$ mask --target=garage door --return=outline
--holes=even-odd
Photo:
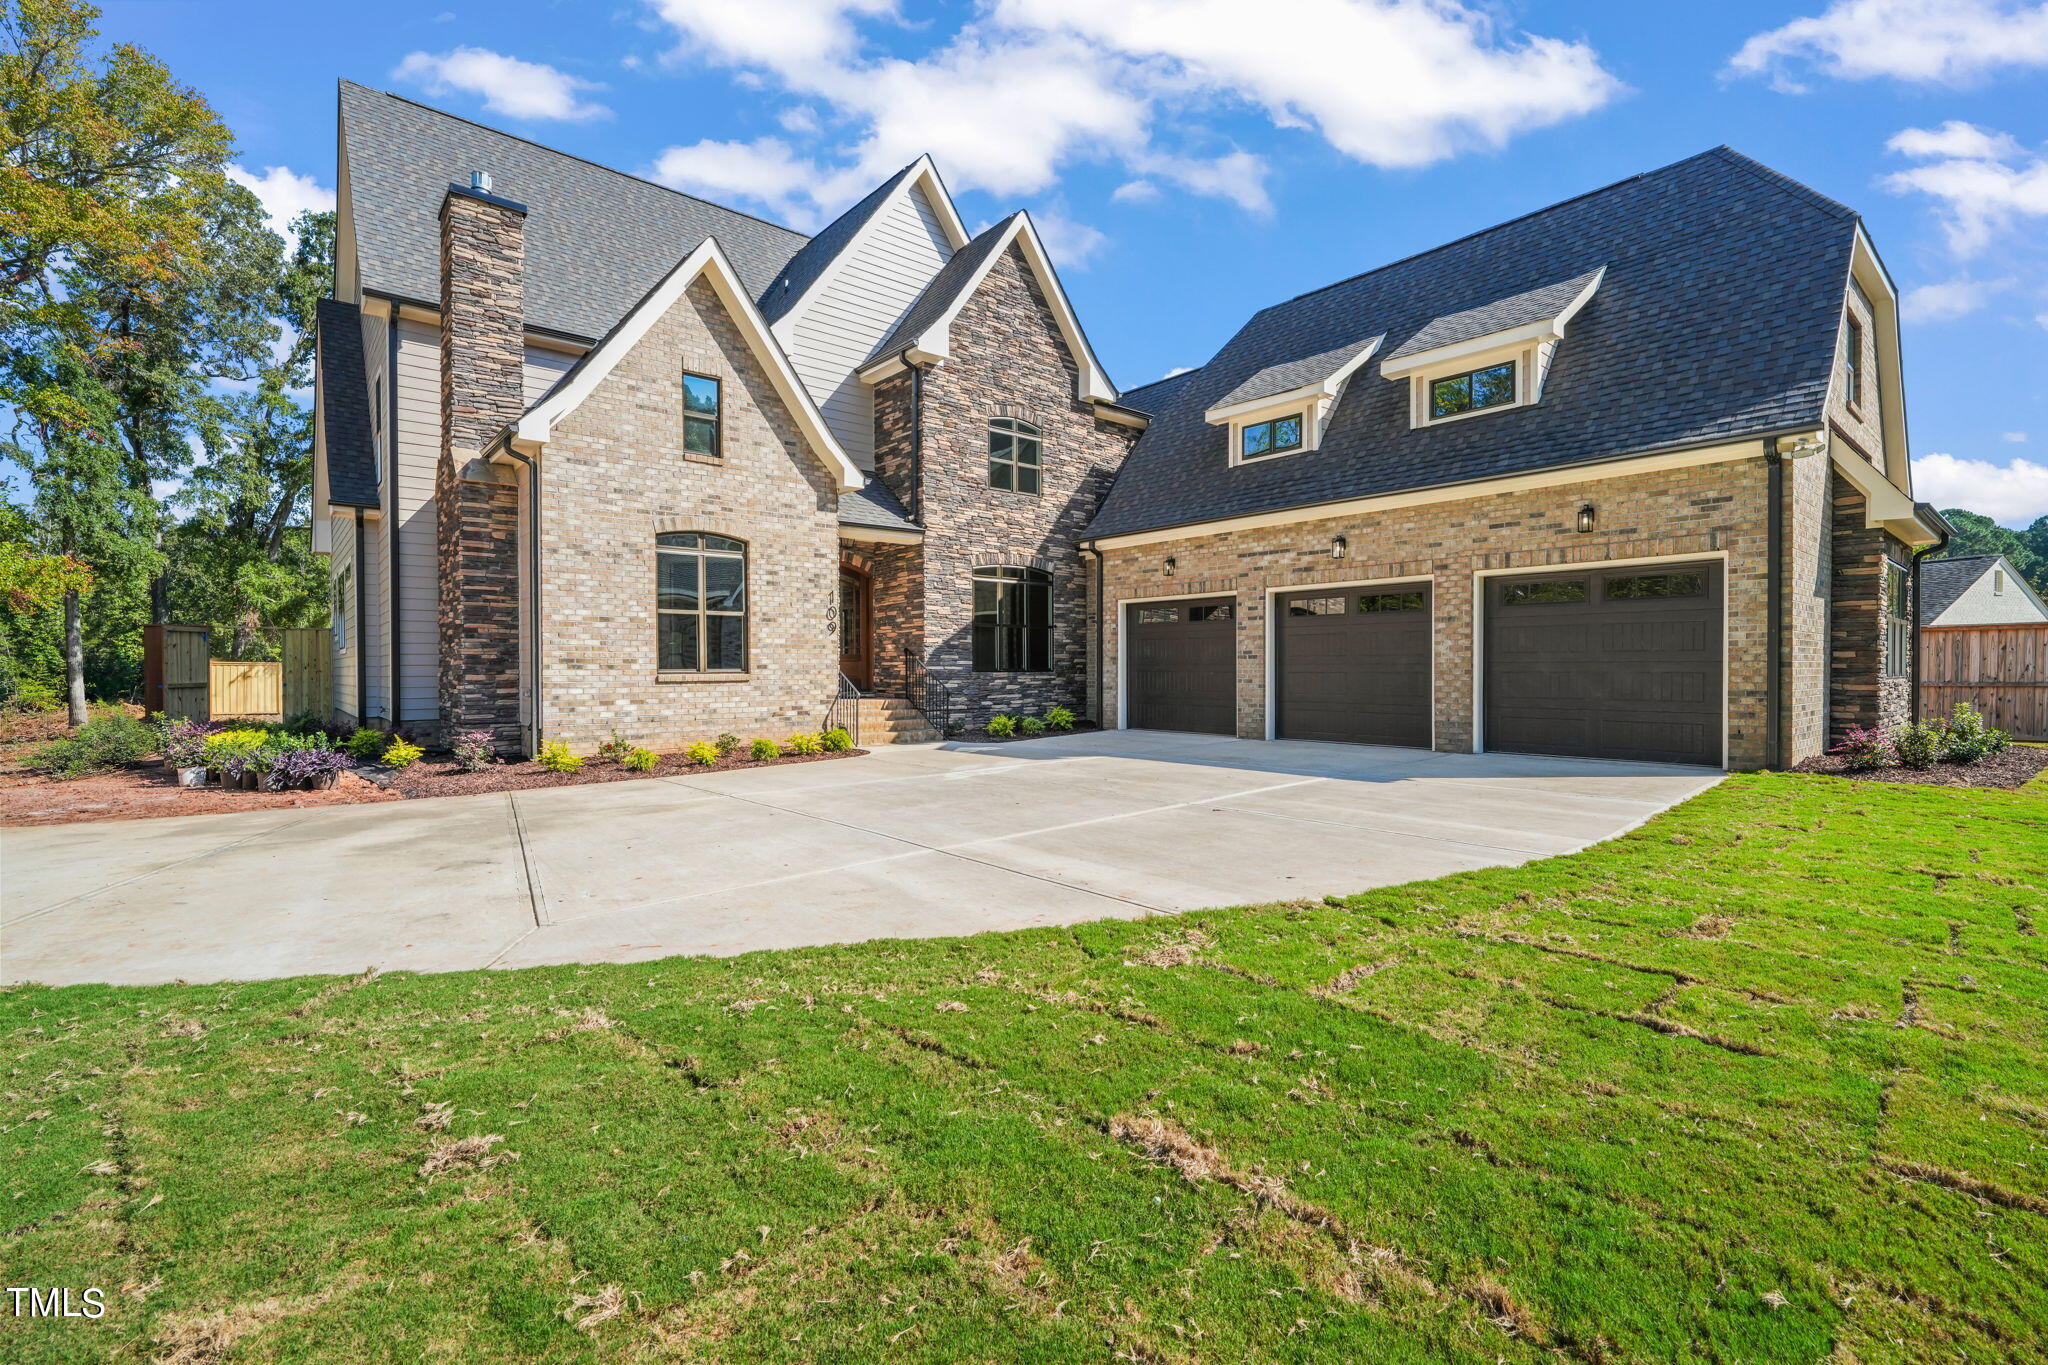
[[[1484,747],[1497,751],[1721,765],[1723,759],[1722,573],[1718,563],[1593,570],[1491,578],[1486,590]]]
[[[1125,677],[1126,723],[1129,727],[1235,735],[1235,611],[1233,599],[1222,597],[1196,601],[1128,605],[1125,638]]]
[[[1276,733],[1277,738],[1425,747],[1431,743],[1431,597],[1428,583],[1388,587],[1323,589],[1281,595],[1276,605]]]

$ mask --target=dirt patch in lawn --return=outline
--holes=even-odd
[[[155,761],[81,778],[58,780],[16,773],[0,774],[0,826],[21,826],[355,804],[402,799],[397,793],[385,791],[353,774],[343,774],[334,788],[314,791],[259,792],[216,787],[180,788],[173,772]]]
[[[1831,775],[1862,781],[1965,787],[2020,788],[2048,768],[2048,748],[2015,746],[1967,765],[1938,763],[1924,769],[1899,767],[1853,770],[1843,757],[1827,754],[1799,763],[1795,771]]]
[[[711,766],[695,765],[679,754],[662,755],[655,768],[642,773],[605,760],[587,756],[581,769],[570,773],[553,772],[530,760],[494,763],[479,771],[465,772],[450,758],[442,756],[421,760],[401,770],[367,769],[364,775],[392,793],[414,799],[694,775],[784,764],[820,762],[864,755],[868,750],[852,749],[839,753],[787,756],[759,762],[741,753]]]

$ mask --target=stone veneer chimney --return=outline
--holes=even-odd
[[[520,750],[520,633],[518,591],[518,488],[512,476],[484,462],[481,452],[523,411],[524,207],[488,193],[489,177],[478,173],[469,187],[451,184],[440,214],[440,384],[442,445],[436,472],[440,716],[444,740],[473,729],[492,731],[499,751]]]

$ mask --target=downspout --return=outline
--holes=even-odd
[[[1939,533],[1939,540],[1914,552],[1911,562],[1911,615],[1913,638],[1909,674],[1911,693],[1909,714],[1917,721],[1924,719],[1921,700],[1922,654],[1923,640],[1921,618],[1922,580],[1922,560],[1944,552],[1953,538],[1953,528],[1930,504],[1920,503],[1915,506],[1916,514],[1925,520],[1931,518]]]
[[[354,509],[354,536],[352,551],[355,562],[356,629],[355,634],[356,670],[355,723],[358,728],[366,723],[368,699],[367,691],[366,584],[363,527],[363,509],[359,506]]]
[[[922,505],[922,368],[913,364],[909,366],[911,377],[912,426],[910,456],[911,519],[919,525],[923,526]]]
[[[508,442],[503,447],[506,454],[526,467],[528,475],[529,529],[529,582],[531,586],[530,623],[527,642],[530,655],[527,664],[532,694],[530,713],[533,752],[537,752],[542,741],[543,697],[541,670],[541,613],[542,591],[541,562],[541,476],[537,461],[512,448]]]
[[[1784,766],[1785,740],[1782,702],[1784,499],[1785,458],[1773,440],[1766,446],[1769,471],[1767,554],[1767,652],[1766,701],[1768,718],[1765,768],[1777,771]]]
[[[1104,598],[1105,584],[1104,553],[1092,543],[1082,547],[1094,560],[1095,596],[1095,628],[1094,632],[1095,682],[1092,719],[1099,725],[1103,723],[1106,712],[1102,702],[1108,685],[1107,672],[1107,661],[1105,649],[1107,608]]]
[[[385,508],[389,524],[389,645],[390,673],[387,697],[390,729],[395,735],[401,723],[401,657],[400,648],[402,600],[400,567],[402,509],[399,504],[397,402],[398,314],[393,308],[388,327],[386,451],[384,461],[390,492]]]

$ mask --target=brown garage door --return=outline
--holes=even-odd
[[[1484,747],[1498,751],[1721,765],[1722,759],[1722,574],[1719,564],[1600,569],[1488,579],[1486,593]]]
[[[1276,603],[1276,734],[1278,738],[1423,747],[1431,743],[1431,597],[1428,583],[1388,587],[1325,589],[1285,594]]]
[[[1232,598],[1224,597],[1202,600],[1127,606],[1125,675],[1126,723],[1129,727],[1235,735],[1235,606]]]

